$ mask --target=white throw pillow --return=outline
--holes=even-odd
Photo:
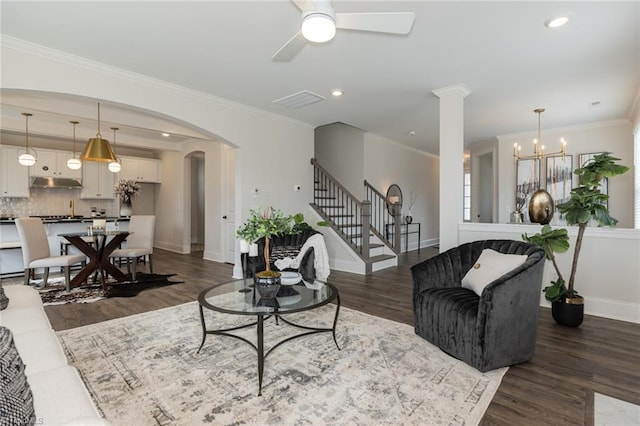
[[[512,270],[523,264],[527,259],[528,255],[503,254],[491,249],[484,249],[474,265],[466,274],[462,280],[462,287],[470,289],[480,296],[487,285]]]

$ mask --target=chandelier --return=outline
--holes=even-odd
[[[562,155],[563,159],[565,158],[567,141],[563,138],[560,139],[561,145],[560,151],[551,153],[545,153],[545,146],[541,144],[540,128],[541,114],[546,110],[543,108],[538,108],[532,111],[538,115],[538,129],[537,138],[533,140],[534,147],[534,151],[532,155],[521,155],[520,153],[522,148],[518,143],[514,143],[513,155],[516,160],[535,159],[542,159],[548,157]]]

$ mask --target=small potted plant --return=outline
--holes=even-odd
[[[261,297],[266,299],[275,297],[280,287],[280,272],[271,270],[270,261],[270,239],[275,236],[279,236],[291,232],[293,216],[284,215],[282,212],[271,207],[267,207],[261,210],[256,208],[250,211],[251,214],[245,225],[250,237],[265,238],[264,251],[264,255],[266,270],[258,272],[254,275],[254,280]]]
[[[575,279],[584,233],[590,222],[594,221],[600,226],[615,226],[618,222],[616,218],[611,217],[606,203],[609,196],[601,192],[603,179],[623,174],[629,170],[627,166],[616,164],[620,159],[611,156],[609,152],[596,155],[587,163],[573,172],[579,177],[579,185],[571,190],[569,201],[558,205],[557,210],[565,216],[568,225],[578,225],[578,231],[572,261],[568,285],[555,260],[555,253],[567,252],[569,245],[569,237],[566,229],[559,229],[553,230],[549,225],[545,225],[540,233],[529,236],[526,233],[522,235],[523,239],[539,246],[545,250],[547,259],[551,260],[558,277],[556,281],[551,281],[551,285],[543,289],[546,299],[552,302],[552,314],[556,322],[562,325],[576,327],[582,323],[584,312],[584,300],[575,289]]]

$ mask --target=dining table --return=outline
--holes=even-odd
[[[94,231],[90,232],[80,232],[57,234],[61,237],[65,239],[72,245],[88,257],[89,261],[72,279],[70,284],[70,288],[80,287],[86,280],[89,276],[97,271],[101,281],[102,287],[106,289],[107,278],[110,274],[117,282],[122,282],[127,280],[127,276],[109,261],[110,254],[122,244],[130,234],[128,231]],[[95,245],[87,241],[87,237],[94,237]]]

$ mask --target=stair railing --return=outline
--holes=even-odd
[[[396,253],[401,253],[401,222],[402,224],[401,211],[402,205],[400,202],[392,203],[387,200],[387,197],[370,184],[367,180],[364,180],[365,194],[365,198],[371,202],[371,225],[372,231]]]
[[[312,206],[322,217],[341,237],[363,259],[369,259],[371,205],[369,201],[360,201],[319,164],[316,159],[312,157],[311,162],[314,168],[314,198]]]

